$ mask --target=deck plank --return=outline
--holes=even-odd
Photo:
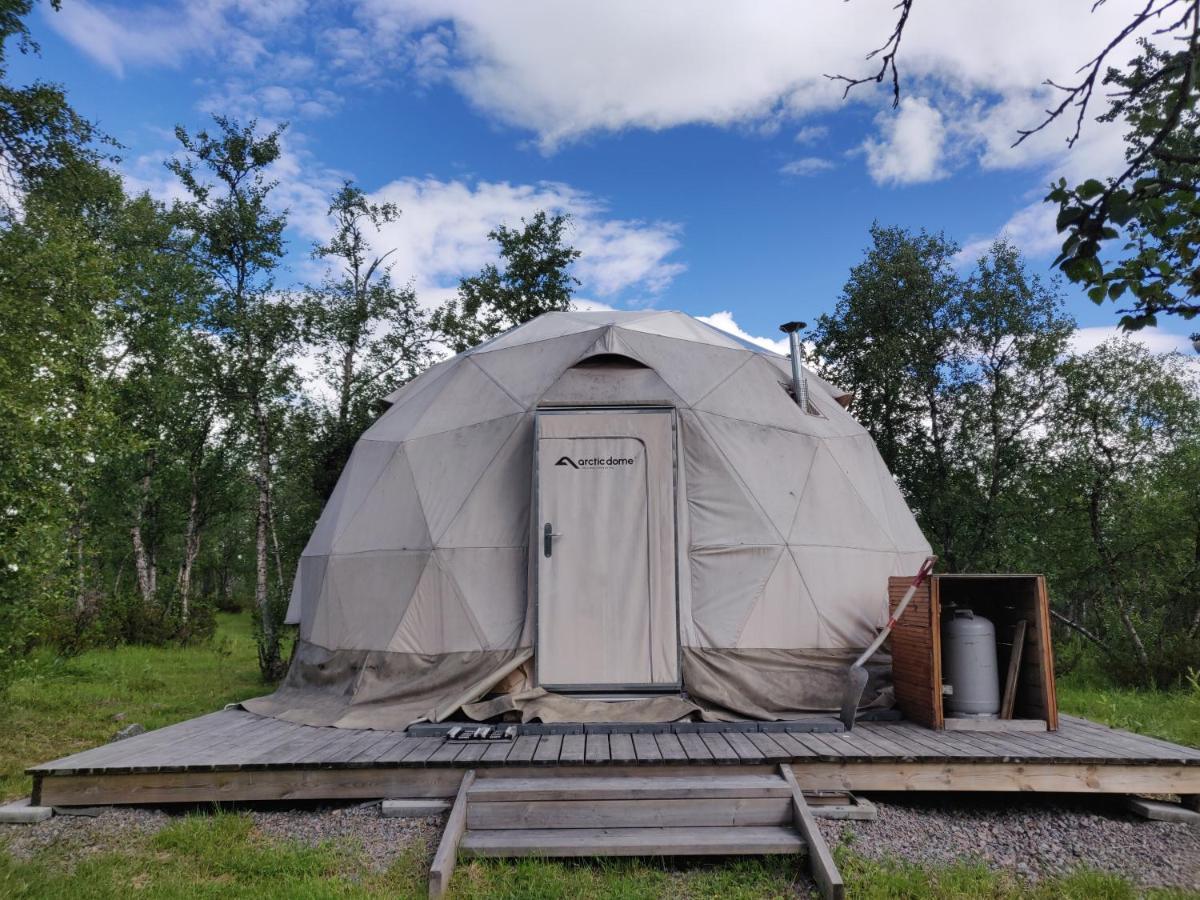
[[[816,751],[799,741],[791,732],[771,732],[770,736],[785,752],[789,753],[792,759],[800,759],[813,757],[817,755]]]
[[[526,765],[531,761],[539,743],[539,735],[523,735],[516,738],[505,760],[505,765]]]
[[[572,734],[563,736],[559,760],[564,763],[584,763],[586,752],[586,737],[582,734]]]
[[[387,766],[400,764],[414,751],[421,745],[421,739],[406,735],[399,740],[382,749],[373,761],[374,764]]]
[[[772,763],[788,761],[792,758],[790,753],[786,750],[774,739],[775,735],[763,732],[749,732],[745,736],[761,754],[764,762]]]
[[[697,733],[684,732],[676,736],[687,757],[690,762],[709,762],[713,761],[713,755]]]
[[[655,735],[646,733],[641,733],[632,735],[632,740],[638,763],[646,764],[656,764],[663,762],[663,755],[655,739]]]
[[[677,735],[670,733],[661,733],[653,736],[656,744],[664,762],[686,762],[689,758],[687,752],[681,743]]]
[[[631,734],[614,733],[609,735],[610,756],[614,764],[632,763],[638,761]]]
[[[737,763],[739,758],[737,753],[723,734],[715,732],[701,732],[699,736],[707,748],[712,754],[714,761],[718,763]]]
[[[563,735],[542,735],[531,760],[536,764],[553,764],[558,762],[563,742]]]
[[[607,764],[610,760],[609,735],[600,733],[585,734],[585,761],[590,764]]]
[[[736,753],[740,761],[748,763],[760,763],[764,761],[764,753],[749,739],[747,734],[735,732],[729,732],[723,736]]]

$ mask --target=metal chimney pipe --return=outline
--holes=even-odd
[[[780,326],[780,330],[789,335],[791,368],[794,394],[797,403],[806,415],[810,410],[807,381],[804,376],[801,361],[800,331],[806,327],[806,323],[797,321],[791,321]]]

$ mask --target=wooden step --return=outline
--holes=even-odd
[[[789,798],[792,790],[778,774],[762,775],[626,777],[578,776],[527,778],[492,777],[479,779],[471,787],[469,799],[473,804],[498,801],[607,800],[630,800],[718,798]]]
[[[556,857],[581,856],[657,856],[690,855],[789,854],[803,851],[806,844],[795,829],[783,826],[759,826],[729,829],[716,827],[515,829],[467,831],[459,848],[465,856],[533,856]]]
[[[468,805],[467,829],[502,829],[591,828],[708,826],[735,827],[791,824],[792,820],[792,798],[788,797],[739,797],[614,800],[573,799],[553,800],[478,802],[473,795]]]

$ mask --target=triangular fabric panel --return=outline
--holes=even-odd
[[[545,341],[522,346],[473,354],[471,359],[525,408],[531,407],[548,387],[567,369],[581,358],[596,336],[596,331],[585,331],[552,341]]]
[[[444,532],[462,507],[465,500],[496,457],[508,438],[519,424],[528,418],[528,413],[513,415],[407,442],[402,449],[411,467],[429,530],[435,544],[439,543]]]
[[[331,557],[328,562],[319,604],[321,611],[309,641],[329,649],[386,650],[388,640],[404,617],[430,553],[426,551],[402,552],[380,552]]]
[[[565,314],[545,314],[517,328],[512,329],[472,351],[471,355],[499,350],[595,329],[609,323],[603,320],[598,321],[586,318],[573,313]]]
[[[737,647],[738,633],[759,598],[785,549],[778,546],[736,546],[732,547],[694,550],[690,553],[693,621],[709,647]]]
[[[740,350],[744,349],[743,345],[717,329],[708,327],[689,316],[674,312],[664,312],[631,322],[621,322],[621,328],[672,338]]]
[[[823,625],[821,647],[864,648],[873,640],[878,628],[886,618],[888,581],[894,570],[896,554],[887,552],[874,552],[834,547],[795,547],[790,550],[808,589],[820,611]]]
[[[780,429],[786,429],[821,435],[824,431],[823,418],[802,413],[768,362],[754,357],[696,404],[696,409]]]
[[[737,648],[814,648],[822,646],[822,630],[821,617],[790,553],[783,552],[758,601],[752,609],[741,630],[737,643]]]
[[[527,547],[530,528],[530,504],[532,485],[534,424],[532,415],[521,418],[503,446],[488,464],[446,529],[439,535],[438,544],[442,547]]]
[[[448,362],[442,373],[435,379],[427,383],[390,408],[364,432],[363,439],[398,442],[403,441],[416,427],[422,417],[435,403],[453,376],[464,364],[463,357],[457,357]]]
[[[320,556],[302,557],[299,562],[297,580],[300,587],[299,595],[300,609],[300,616],[302,621],[312,621],[323,592],[326,571],[328,566],[329,557]]]
[[[702,421],[708,435],[718,446],[727,460],[732,461],[738,474],[779,532],[781,541],[787,538],[819,443],[817,439],[772,428],[713,415],[703,415],[697,412],[696,416]]]
[[[416,377],[389,394],[384,398],[385,402],[394,405],[402,401],[406,402],[442,378],[459,361],[458,357],[452,357],[434,364],[420,373]]]
[[[429,654],[438,654],[475,651],[485,649],[477,628],[456,589],[453,579],[443,570],[436,555],[431,555],[405,614],[387,647],[391,652]]]
[[[826,446],[838,465],[842,469],[851,488],[860,496],[881,528],[887,529],[889,520],[883,482],[878,473],[886,469],[869,435],[863,434],[856,436],[829,440]]]
[[[789,543],[796,546],[815,545],[892,551],[896,549],[895,544],[853,486],[826,446],[822,445],[818,450],[789,534]]]
[[[428,549],[433,546],[414,479],[405,453],[401,452],[394,456],[354,515],[341,528],[334,540],[334,550],[338,553],[357,553],[376,550],[405,550]]]
[[[337,534],[345,523],[351,519],[369,495],[377,479],[384,471],[399,448],[395,443],[370,440],[364,436],[355,446],[304,550],[304,555],[328,555],[331,551]]]
[[[743,364],[754,357],[752,351],[726,348],[652,335],[621,328],[621,337],[629,346],[635,357],[653,367],[670,387],[689,405],[693,405],[724,381]]]
[[[427,410],[416,425],[405,437],[410,440],[465,427],[525,411],[524,407],[503,390],[472,358],[467,358],[446,380],[438,395],[438,402]]]
[[[449,572],[472,617],[485,636],[485,649],[507,649],[518,647],[526,612],[527,549],[522,547],[510,548],[469,548],[438,551],[437,556],[443,568]]]
[[[904,498],[896,481],[880,459],[878,463],[877,471],[881,484],[881,492],[890,533],[898,549],[920,553],[926,552],[928,544]]]
[[[688,487],[687,501],[690,525],[692,547],[723,546],[731,544],[784,544],[784,538],[737,476],[732,463],[708,437],[700,414],[684,410],[680,415],[683,431],[684,462]]]

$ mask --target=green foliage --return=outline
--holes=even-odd
[[[217,613],[215,638],[186,645],[94,647],[68,659],[49,646],[36,649],[5,701],[5,727],[0,730],[0,799],[28,794],[28,776],[24,775],[25,767],[105,743],[120,727],[136,722],[153,729],[213,711],[224,705],[264,692],[256,664],[256,649],[249,616]]]
[[[1069,605],[1075,619],[1088,619],[1112,650],[1111,671],[1126,680],[1165,686],[1176,682],[1188,666],[1200,666],[1197,626],[1200,621],[1200,584],[1197,573],[1200,525],[1200,391],[1187,366],[1179,359],[1156,357],[1139,344],[1116,339],[1061,364],[1059,384],[1047,404],[1053,426],[1046,435],[1040,505],[1051,511],[1039,530],[1044,568],[1051,574],[1059,601]]]
[[[568,270],[581,253],[565,242],[565,233],[571,218],[565,214],[548,215],[539,210],[530,221],[522,220],[522,229],[511,229],[502,224],[488,235],[499,247],[503,270],[492,264],[486,265],[477,276],[461,279],[457,297],[438,309],[433,319],[433,327],[455,352],[461,352],[545,312],[568,310],[573,289],[580,283]]]
[[[947,571],[994,569],[1008,555],[1007,548],[1024,540],[1019,521],[1028,505],[1023,480],[1033,451],[1033,436],[1043,424],[1044,410],[1029,398],[1044,396],[1074,323],[1063,311],[1060,293],[1027,272],[1016,250],[1002,241],[993,246],[970,277],[961,279],[952,265],[959,248],[944,237],[873,225],[872,244],[861,263],[853,268],[834,312],[820,317],[810,335],[823,375],[854,393],[853,413],[872,435],[884,461],[897,478]]]
[[[1175,314],[1189,320],[1200,312],[1200,112],[1200,55],[1194,42],[1180,50],[1162,49],[1143,39],[1141,55],[1125,70],[1110,69],[1103,83],[1112,88],[1116,100],[1101,120],[1125,119],[1127,169],[1104,182],[1091,178],[1072,188],[1062,179],[1052,186],[1047,201],[1058,205],[1057,228],[1067,235],[1056,263],[1071,280],[1085,286],[1093,302],[1124,301],[1122,325],[1130,330],[1155,325],[1160,314]],[[1112,250],[1112,241],[1124,240],[1119,250]]]
[[[34,190],[45,192],[50,181],[67,194],[85,186],[95,165],[112,156],[101,151],[100,146],[115,144],[71,108],[60,86],[39,81],[31,85],[18,87],[8,83],[6,55],[13,41],[20,53],[36,53],[40,50],[30,37],[25,21],[33,6],[32,0],[0,0],[0,164],[0,219],[10,221],[18,216],[12,200]],[[51,0],[50,5],[57,10],[61,0]]]
[[[287,415],[286,401],[295,385],[293,354],[300,342],[301,310],[289,293],[275,290],[274,273],[284,252],[283,233],[287,218],[271,209],[269,195],[275,184],[266,177],[269,167],[279,158],[281,127],[259,136],[254,120],[244,125],[225,117],[215,115],[216,132],[200,131],[193,136],[181,127],[175,130],[185,154],[168,162],[168,169],[180,179],[192,200],[179,208],[182,220],[195,239],[190,256],[214,286],[204,307],[203,323],[220,347],[217,391],[224,413],[237,424],[253,450],[255,490],[255,603],[261,672],[268,682],[280,678],[286,665],[280,650],[283,612],[286,608],[283,561],[274,522],[274,457]]]
[[[872,434],[947,571],[1045,571],[1057,610],[1098,638],[1113,676],[1126,683],[1175,687],[1189,667],[1200,667],[1200,391],[1194,370],[1177,358],[1156,356],[1134,343],[1113,341],[1082,355],[1066,350],[1075,323],[1063,311],[1059,291],[1029,274],[1014,248],[998,242],[965,279],[948,264],[958,249],[942,238],[875,226],[864,262],[853,269],[835,312],[819,319],[811,335],[823,373],[856,395],[852,410]]]
[[[329,214],[335,228],[331,240],[314,248],[314,257],[332,264],[321,286],[309,288],[305,309],[308,340],[319,353],[321,373],[336,395],[335,407],[319,418],[318,458],[314,462],[314,487],[322,500],[329,496],[357,438],[380,412],[380,401],[433,362],[429,316],[418,301],[412,286],[396,287],[386,260],[392,250],[376,255],[370,247],[370,233],[396,220],[401,212],[392,204],[371,204],[359,188],[347,181],[332,199]]]
[[[1200,669],[1185,670],[1180,686],[1170,690],[1163,690],[1122,687],[1114,683],[1109,662],[1089,651],[1083,657],[1080,665],[1067,674],[1058,676],[1056,687],[1060,711],[1119,728],[1156,737],[1179,744],[1200,748]]]

